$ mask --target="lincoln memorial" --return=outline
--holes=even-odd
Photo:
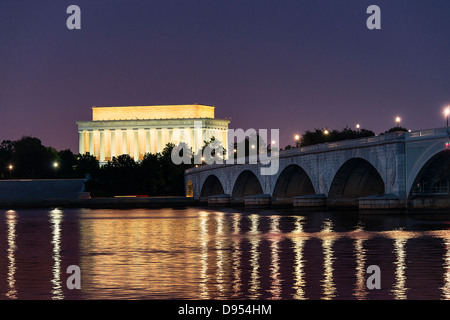
[[[167,143],[171,142],[176,145],[181,142],[186,143],[196,153],[202,146],[204,141],[209,141],[213,137],[222,142],[223,147],[227,147],[227,134],[229,119],[214,119],[214,106],[193,104],[189,105],[134,106],[92,107],[92,121],[77,121],[79,136],[79,154],[88,153],[95,156],[100,162],[105,162],[122,154],[128,154],[136,160],[142,160],[145,153],[157,153],[162,151]]]

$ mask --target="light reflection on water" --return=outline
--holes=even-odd
[[[450,215],[400,216],[359,216],[354,213],[321,212],[299,213],[271,210],[255,212],[233,209],[188,208],[184,209],[159,209],[107,210],[67,209],[2,211],[0,218],[0,293],[3,299],[335,299],[450,299]],[[80,265],[82,275],[82,290],[67,290],[66,285],[66,267],[72,264]],[[366,268],[373,263],[380,266],[382,277],[382,289],[370,291],[366,286],[367,275]]]

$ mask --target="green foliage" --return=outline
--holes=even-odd
[[[29,178],[46,178],[55,176],[55,172],[52,166],[53,162],[58,160],[58,154],[54,148],[43,146],[38,138],[26,136],[19,140],[12,142],[13,150],[11,161],[14,166],[13,173],[14,177]]]
[[[301,147],[313,145],[322,143],[353,139],[361,138],[366,137],[375,136],[375,133],[369,130],[364,129],[356,130],[351,129],[348,127],[346,127],[341,130],[330,130],[316,129],[312,131],[307,130],[302,136],[300,140],[300,145]]]
[[[92,174],[92,179],[86,183],[86,190],[90,192],[93,197],[104,197],[134,195],[159,196],[181,196],[185,194],[184,185],[184,172],[187,168],[192,167],[192,164],[185,164],[175,165],[171,159],[171,155],[175,147],[174,143],[168,143],[161,153],[153,154],[145,154],[143,160],[136,162],[130,156],[125,154],[115,157],[105,165],[101,167]]]
[[[9,180],[10,174],[9,165],[13,165],[12,178],[85,178],[87,174],[91,178],[86,184],[86,190],[91,192],[92,196],[139,195],[157,196],[184,195],[184,171],[194,165],[186,164],[175,165],[170,157],[176,146],[171,143],[167,144],[161,153],[145,155],[142,161],[135,162],[127,153],[114,158],[105,165],[99,167],[99,161],[93,156],[88,153],[75,155],[69,149],[57,152],[54,148],[43,146],[40,140],[34,137],[24,137],[16,141],[5,140],[0,145],[0,178]],[[59,163],[57,167],[52,166],[55,162]],[[191,150],[188,157],[192,157]]]
[[[245,150],[245,157],[249,156],[251,153],[254,154],[258,153],[258,150],[261,150],[261,148],[265,148],[269,153],[270,149],[270,145],[267,145],[266,141],[257,133],[256,134],[252,134],[248,137],[239,142],[235,142],[234,145],[234,150],[236,150],[236,152],[234,152],[234,158],[237,158],[239,150]]]
[[[0,145],[0,178],[9,178],[10,173],[8,167],[11,163],[12,156],[13,152],[13,146],[12,141],[8,140],[4,140]]]
[[[397,126],[395,127],[394,127],[390,129],[389,130],[384,132],[385,133],[400,132],[408,132],[408,129],[403,127]]]

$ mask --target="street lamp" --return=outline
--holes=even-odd
[[[356,128],[358,132],[360,128],[360,124],[356,124]]]
[[[10,180],[12,176],[12,172],[13,166],[11,164],[8,166],[10,173]]]
[[[398,115],[395,119],[397,126],[397,127],[401,127],[400,126],[401,119]]]
[[[324,134],[326,135],[330,134],[329,133],[328,129],[325,129]]]
[[[300,141],[300,135],[296,134],[294,137],[296,143],[296,147],[299,147]]]
[[[446,116],[447,127],[447,129],[449,125],[448,123],[450,111],[450,106],[448,106],[444,111],[444,115]]]
[[[56,162],[55,163],[54,161],[53,166],[55,169],[58,167],[58,163]]]

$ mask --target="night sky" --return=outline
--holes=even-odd
[[[446,0],[348,0],[344,1],[258,0],[159,0],[106,0],[38,1],[0,0],[0,140],[15,140],[24,135],[36,136],[47,146],[78,152],[77,120],[91,120],[91,106],[144,105],[201,103],[216,106],[216,118],[232,118],[230,128],[280,129],[282,147],[293,142],[293,134],[324,127],[339,129],[360,123],[361,127],[380,133],[394,126],[394,116],[402,116],[401,125],[413,130],[440,127],[446,125],[442,110],[450,101],[450,1]],[[66,8],[74,3],[81,8],[81,30],[68,30]],[[368,30],[366,9],[373,3],[381,8],[381,30]]]

